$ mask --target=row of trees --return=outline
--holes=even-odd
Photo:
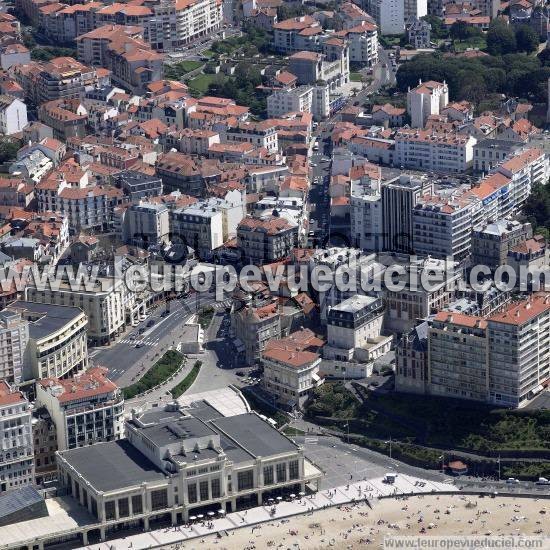
[[[493,19],[489,27],[487,34],[487,50],[490,55],[497,56],[518,52],[522,52],[531,53],[537,50],[539,43],[539,38],[536,32],[528,25],[520,25],[516,27],[512,27],[501,19]]]
[[[536,232],[544,235],[547,240],[550,238],[550,183],[546,185],[538,185],[534,187],[524,206],[524,214],[533,227]]]
[[[438,53],[418,55],[410,61],[401,65],[397,73],[397,86],[403,92],[418,84],[419,79],[426,80],[446,81],[449,86],[451,100],[466,100],[478,104],[490,94],[499,93],[540,102],[546,102],[547,84],[550,73],[550,56],[536,57],[521,53],[508,54],[500,56],[489,56],[473,58],[455,57]]]

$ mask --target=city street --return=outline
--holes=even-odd
[[[214,302],[212,295],[206,294],[192,294],[185,299],[169,301],[170,314],[164,317],[160,315],[165,309],[164,305],[160,306],[136,327],[132,327],[115,343],[110,346],[90,349],[90,356],[95,364],[107,367],[109,371],[109,376],[121,386],[126,386],[132,383],[139,372],[148,368],[171,346],[178,343],[178,338],[181,334],[181,327],[188,321],[190,317],[200,309]],[[150,327],[147,325],[154,321],[154,325]]]
[[[305,456],[326,473],[321,482],[321,488],[329,488],[365,478],[382,477],[388,472],[396,472],[441,482],[450,478],[440,472],[414,467],[390,458],[384,455],[356,445],[348,444],[333,436],[319,436],[315,435],[297,436],[289,436],[304,447]]]

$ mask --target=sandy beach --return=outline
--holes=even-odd
[[[380,546],[385,535],[418,535],[423,533],[429,535],[549,535],[548,524],[550,517],[550,500],[544,499],[499,497],[495,498],[461,495],[429,495],[402,499],[382,499],[371,509],[364,503],[352,506],[335,507],[283,520],[261,524],[252,529],[248,527],[236,530],[219,539],[214,535],[166,547],[184,549],[248,550],[269,548],[278,549],[319,549],[326,548],[351,549]]]

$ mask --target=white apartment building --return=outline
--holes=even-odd
[[[489,402],[504,406],[520,407],[542,390],[542,384],[550,378],[550,294],[542,293],[533,296],[524,301],[513,305],[504,311],[488,318],[489,344]]]
[[[51,174],[40,182],[36,187],[36,194],[39,212],[51,211],[57,212],[67,217],[71,227],[78,230],[95,228],[102,229],[107,229],[111,227],[113,218],[113,211],[122,199],[122,191],[113,187],[89,184],[89,174],[74,166],[69,168],[65,174],[61,169],[59,174]],[[67,181],[72,176],[79,178],[76,183]]]
[[[28,323],[16,312],[6,310],[0,311],[0,380],[4,380],[10,384],[19,384],[23,378],[25,353],[29,339],[29,330]]]
[[[277,118],[291,112],[312,112],[313,94],[313,90],[312,86],[303,85],[296,88],[290,89],[277,90],[272,94],[267,97],[267,110],[269,118]]]
[[[442,259],[451,258],[457,261],[462,261],[469,255],[471,246],[472,224],[472,212],[473,206],[472,201],[459,195],[449,197],[434,195],[422,197],[412,210],[413,246],[416,254]],[[479,202],[475,198],[473,202]]]
[[[446,397],[467,399],[486,402],[488,398],[487,353],[487,321],[483,318],[452,312],[441,311],[436,315],[428,331],[428,381],[431,394]]]
[[[221,28],[223,17],[223,4],[217,0],[204,0],[178,1],[174,2],[165,0],[151,6],[154,15],[146,19],[144,23],[144,36],[154,49],[170,51],[180,48],[198,39],[205,37]]]
[[[18,300],[10,304],[3,313],[9,312],[13,315],[17,315],[28,324],[28,340],[25,350],[23,380],[28,381],[48,377],[61,377],[84,370],[88,367],[87,329],[88,325],[88,320],[85,314],[80,308]]]
[[[119,277],[98,277],[95,286],[88,285],[88,288],[72,289],[68,282],[62,281],[56,289],[49,288],[39,289],[29,286],[25,290],[25,296],[28,301],[50,304],[77,307],[83,310],[88,320],[87,336],[94,345],[103,345],[111,342],[124,330],[126,323],[135,321],[139,315],[145,311],[145,303],[142,303],[134,293],[129,291],[123,279]]]
[[[344,41],[335,37],[327,40],[323,44],[323,53],[312,51],[300,51],[290,56],[289,71],[297,77],[299,84],[315,84],[319,81],[324,81],[329,86],[330,90],[334,90],[349,82],[349,47]]]
[[[65,489],[101,524],[101,539],[105,539],[106,531],[128,523],[148,531],[151,520],[169,517],[174,525],[188,521],[191,515],[203,515],[221,509],[228,513],[252,506],[258,506],[268,499],[287,493],[305,491],[307,483],[315,485],[323,474],[304,457],[304,450],[254,413],[244,413],[225,417],[205,400],[193,402],[185,409],[175,404],[134,413],[126,425],[127,439],[102,443],[58,453],[58,461],[61,481]],[[89,541],[84,531],[83,544]]]
[[[185,128],[176,133],[174,137],[177,137],[177,144],[175,144],[179,152],[187,154],[207,155],[210,147],[212,145],[220,143],[220,137],[219,133],[210,130]]]
[[[237,242],[247,260],[254,265],[261,265],[284,259],[296,244],[298,235],[298,226],[283,218],[271,216],[260,219],[248,216],[239,223],[237,230]]]
[[[363,0],[362,4],[365,10],[374,17],[378,25],[381,35],[393,35],[402,34],[404,30],[405,25],[404,0]]]
[[[261,356],[261,362],[264,368],[262,383],[267,392],[275,396],[278,401],[286,406],[293,408],[301,408],[316,387],[322,384],[323,380],[319,375],[319,366],[321,359],[317,351],[324,342],[320,339],[309,329],[303,329],[290,334],[287,338],[269,340]]]
[[[440,312],[436,315],[428,332],[428,382],[427,391],[432,394],[487,402],[493,405],[510,408],[522,407],[545,388],[543,384],[548,380],[550,373],[550,293],[535,294],[524,300],[510,304],[504,310],[485,318],[472,316],[454,312]]]
[[[298,17],[289,19],[276,23],[273,27],[274,35],[273,44],[275,49],[282,53],[290,53],[302,50],[316,50],[319,46],[319,39],[323,32],[321,24],[315,19],[308,15]]]
[[[0,493],[34,483],[34,449],[33,442],[31,406],[22,393],[12,388],[3,378],[0,382]]]
[[[403,167],[443,173],[462,173],[469,169],[473,161],[473,148],[477,141],[474,137],[450,133],[438,133],[427,130],[413,129],[400,129],[395,136],[395,151],[394,164]]]
[[[134,204],[124,211],[123,240],[128,243],[146,248],[152,244],[161,243],[168,239],[170,228],[170,220],[169,222],[170,211],[167,205],[151,203],[140,201],[140,204]]]
[[[509,217],[519,210],[529,195],[533,186],[537,183],[547,182],[549,170],[549,162],[545,153],[541,149],[533,148],[521,151],[501,164],[487,177],[479,181],[472,189],[472,194],[479,198],[481,202],[479,207],[474,211],[473,218],[474,225],[478,225],[490,220],[496,220]]]
[[[282,165],[264,166],[250,166],[247,170],[247,174],[242,182],[246,184],[247,193],[262,193],[269,192],[278,193],[282,182],[288,174],[289,170],[287,164]]]
[[[411,126],[414,128],[424,128],[428,117],[432,115],[439,115],[449,102],[449,96],[448,87],[445,82],[441,83],[434,81],[430,81],[424,82],[420,81],[418,86],[413,89],[409,89],[407,95],[407,111],[411,119]]]
[[[28,123],[27,118],[27,108],[25,103],[19,99],[8,95],[0,95],[0,133],[3,135],[9,135],[21,132]]]
[[[352,237],[355,241],[353,246],[369,252],[377,252],[383,250],[383,234],[382,199],[378,185],[368,182],[363,182],[360,180],[351,180],[350,208],[350,227]]]
[[[378,63],[378,32],[377,25],[364,21],[359,25],[348,29],[338,34],[345,34],[349,44],[349,57],[350,61],[360,63],[370,67]]]
[[[378,357],[387,353],[390,349],[392,337],[381,336],[382,325],[384,316],[384,305],[381,298],[361,295],[355,295],[329,308],[327,314],[327,343],[323,350],[324,359],[329,359],[346,362],[354,360],[365,362],[371,362]]]
[[[258,122],[242,122],[235,126],[228,126],[225,132],[225,141],[230,142],[249,143],[257,147],[263,147],[270,153],[275,153],[279,151],[277,130],[275,125],[269,120]]]
[[[200,201],[188,207],[175,210],[171,213],[171,221],[172,239],[179,239],[197,251],[201,258],[205,259],[210,258],[212,251],[221,246],[230,238],[236,236],[238,224],[243,218],[243,207],[242,196],[239,191],[235,190],[226,194],[225,199],[213,197]]]
[[[427,0],[404,0],[404,18],[405,22],[406,22],[413,18],[420,19],[428,14],[428,4]]]
[[[64,379],[54,377],[45,378],[37,382],[36,388],[37,392],[36,399],[37,404],[46,408],[56,428],[58,448],[59,451],[81,447],[103,441],[114,441],[122,438],[124,434],[124,400],[118,386],[107,378],[107,369],[102,367],[94,367],[83,373]]]

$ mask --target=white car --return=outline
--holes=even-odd
[[[519,480],[515,478],[508,478],[506,481],[507,484],[518,484],[519,482]]]

